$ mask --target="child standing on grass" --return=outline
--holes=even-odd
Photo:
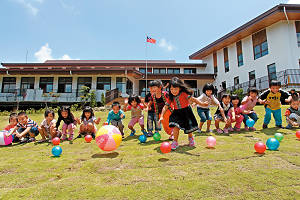
[[[285,114],[288,125],[285,127],[288,129],[290,129],[297,126],[299,127],[300,125],[300,116],[299,101],[299,97],[295,96],[293,96],[290,103],[290,107],[286,110]]]
[[[92,135],[93,138],[95,138],[95,135],[97,131],[97,129],[95,125],[96,123],[98,126],[99,122],[100,124],[101,118],[96,119],[96,118],[94,115],[93,109],[89,106],[86,106],[83,111],[80,119],[78,119],[78,124],[82,124],[80,126],[79,134],[77,138],[81,138],[83,136],[88,135]]]
[[[275,120],[276,127],[281,128],[282,128],[281,104],[281,102],[290,102],[292,97],[286,92],[280,89],[282,83],[276,80],[272,80],[270,83],[270,89],[269,89],[262,93],[259,99],[260,103],[265,105],[265,116],[264,118],[263,129],[268,128],[268,123],[269,125],[271,119],[271,115],[272,113]]]
[[[215,121],[215,125],[217,133],[222,134],[220,133],[224,133],[228,134],[230,126],[231,126],[231,121],[229,115],[230,112],[233,119],[235,119],[235,114],[232,103],[231,102],[231,98],[229,94],[223,94],[221,100],[221,108],[223,109],[218,108],[215,113],[214,117]],[[220,122],[224,122],[225,124],[224,130],[220,129],[219,124]]]
[[[39,131],[41,135],[42,139],[38,142],[40,143],[48,141],[46,140],[48,139],[50,143],[52,139],[58,135],[58,133],[56,130],[56,124],[55,115],[53,110],[46,110],[44,114],[45,119],[42,122],[40,128],[39,126]]]
[[[206,102],[201,102],[192,96],[193,92],[177,77],[173,77],[170,82],[169,87],[170,90],[168,103],[164,107],[160,118],[160,122],[164,120],[164,115],[166,111],[170,106],[175,108],[169,118],[169,127],[174,128],[173,130],[174,140],[171,145],[171,148],[174,150],[179,147],[178,143],[179,129],[183,130],[185,134],[188,134],[189,146],[195,146],[194,138],[192,132],[198,130],[198,125],[196,119],[190,106],[190,101],[197,104],[201,106],[206,106],[209,104]]]
[[[231,126],[229,128],[229,131],[240,131],[240,128],[244,118],[242,114],[243,112],[243,111],[240,106],[240,100],[238,96],[236,95],[232,95],[231,98],[231,104],[232,102],[234,112],[229,112],[228,115],[230,119],[231,125],[234,122],[236,122],[234,129],[233,130]]]
[[[122,138],[124,138],[124,131],[123,133],[124,126],[121,120],[125,118],[125,114],[124,113],[121,109],[121,106],[119,102],[116,101],[112,103],[112,109],[109,113],[106,122],[105,121],[104,125],[109,125],[110,122],[112,125],[117,127],[120,131],[122,135]]]
[[[9,117],[9,124],[3,129],[7,131],[13,130],[16,126],[18,122],[18,115],[15,113],[11,113]]]
[[[58,131],[61,121],[65,122],[64,123],[62,127],[62,141],[66,140],[67,138],[67,131],[69,134],[69,138],[67,139],[71,142],[72,142],[74,134],[74,131],[76,127],[77,122],[73,114],[71,113],[70,108],[69,106],[63,106],[59,109],[58,114],[59,117],[56,124],[56,130]]]
[[[248,128],[247,124],[246,126],[246,121],[250,118],[254,120],[256,122],[258,119],[258,117],[254,110],[253,110],[256,105],[258,101],[258,90],[255,88],[249,88],[248,93],[248,95],[244,97],[241,103],[241,107],[243,111],[243,115],[244,119],[243,121],[245,125],[245,129],[246,131],[250,130],[253,131],[257,130],[253,127]]]
[[[197,111],[200,118],[199,131],[201,134],[202,127],[207,120],[207,131],[205,132],[212,132],[212,130],[210,128],[212,118],[211,116],[209,107],[214,106],[219,106],[217,107],[221,110],[222,108],[219,101],[216,99],[213,93],[215,88],[214,87],[211,83],[208,83],[204,85],[203,90],[203,94],[197,98],[200,101],[204,102],[208,102],[209,105],[204,107],[205,106],[197,106]]]
[[[134,128],[134,126],[137,122],[140,125],[142,133],[146,136],[147,136],[147,133],[144,128],[144,116],[143,111],[146,106],[145,105],[137,95],[132,95],[127,99],[129,100],[125,100],[124,111],[125,112],[131,110],[131,119],[129,123],[128,127],[131,131],[131,132],[130,136],[134,136],[136,132]]]

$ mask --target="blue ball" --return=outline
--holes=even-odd
[[[147,137],[145,135],[141,135],[139,136],[139,140],[141,143],[145,143],[147,141]]]
[[[246,121],[246,125],[249,127],[253,127],[255,123],[256,122],[252,119],[249,119]]]
[[[59,157],[60,156],[62,152],[62,148],[59,146],[54,146],[52,149],[52,153],[55,157]]]
[[[277,150],[278,149],[280,145],[279,141],[275,138],[269,138],[266,143],[267,146],[269,150]]]

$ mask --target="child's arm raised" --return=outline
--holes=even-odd
[[[197,99],[194,97],[190,97],[190,101],[199,105],[205,107],[209,105],[208,102],[202,102]]]

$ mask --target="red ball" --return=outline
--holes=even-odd
[[[300,139],[300,131],[296,131],[296,137]]]
[[[52,141],[53,145],[57,146],[58,145],[60,144],[60,139],[57,137],[53,138]]]
[[[90,143],[92,140],[93,139],[91,135],[86,135],[85,137],[85,141],[88,143]]]
[[[161,152],[163,153],[167,153],[171,152],[171,144],[168,142],[163,142],[160,147]]]
[[[266,145],[262,142],[257,142],[254,146],[255,149],[257,153],[263,154],[264,153],[266,149]]]

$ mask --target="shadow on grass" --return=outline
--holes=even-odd
[[[261,153],[255,152],[253,153],[259,157],[263,157],[265,154],[266,153]]]
[[[183,146],[179,146],[176,150],[173,150],[169,153],[175,153],[186,154],[186,155],[199,157],[201,155],[189,153],[188,151],[195,149],[197,147],[192,147],[188,145],[181,145]],[[153,149],[156,150],[158,153],[163,154],[160,149],[160,147],[157,147]]]
[[[0,148],[6,148],[18,146],[23,146],[28,143],[12,143],[12,144],[4,146],[0,146]]]
[[[166,158],[165,158],[159,158],[158,161],[161,162],[166,162],[170,160]]]
[[[51,156],[52,159],[56,159],[62,157],[60,156]]]
[[[272,128],[268,128],[260,130],[260,132],[261,132],[266,135],[272,135],[272,136],[276,133],[278,132],[283,134],[287,134],[286,133],[278,131],[279,130],[283,129],[282,128],[274,127]]]
[[[102,154],[98,153],[91,156],[93,158],[112,158],[110,159],[115,158],[120,154],[117,152],[111,152],[109,153],[104,153]]]
[[[139,142],[139,145],[143,146],[147,146],[155,144],[159,144],[165,142],[170,142],[170,140],[166,139],[167,140],[163,140],[155,141],[156,140],[147,141],[144,143]]]
[[[213,147],[205,147],[206,149],[215,150],[217,148]]]
[[[139,135],[134,135],[136,136],[127,136],[127,137],[122,140],[124,141],[128,141],[136,139],[138,140]]]

